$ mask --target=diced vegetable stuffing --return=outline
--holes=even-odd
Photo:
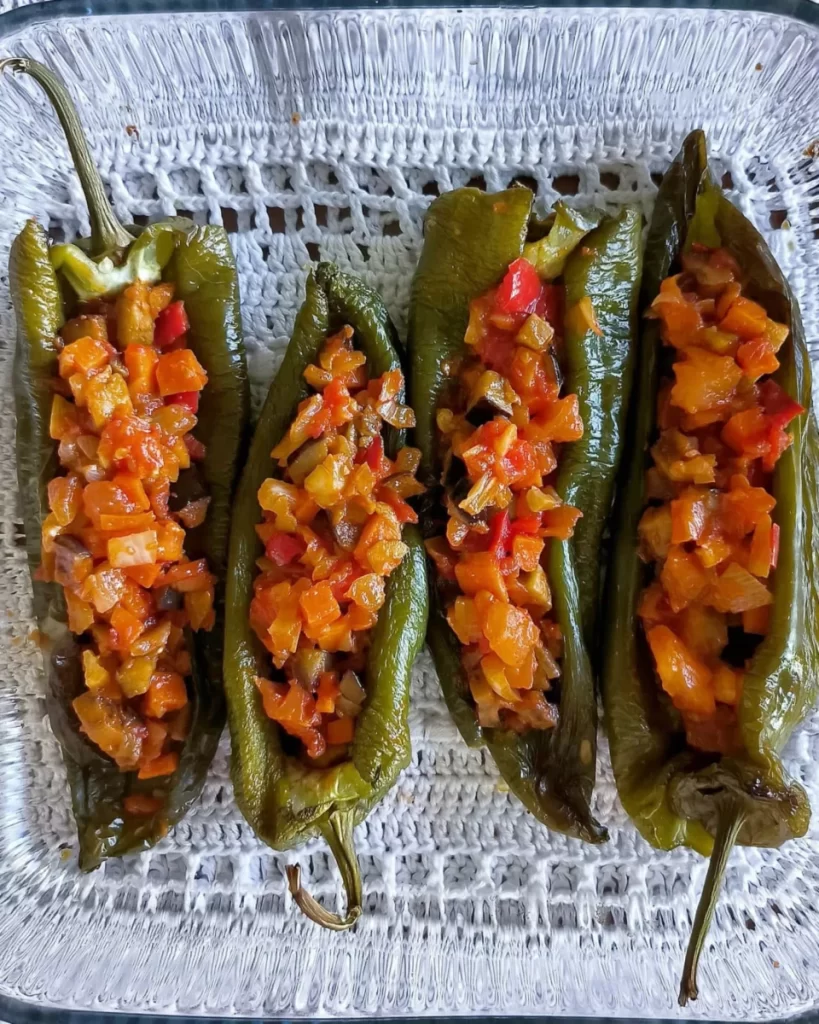
[[[569,540],[582,512],[563,503],[552,486],[560,444],[581,439],[584,430],[576,394],[561,395],[553,347],[562,323],[562,285],[541,282],[534,267],[523,258],[512,262],[499,286],[472,301],[465,339],[469,355],[451,370],[457,387],[447,405],[437,410],[437,424],[445,452],[443,485],[448,516],[445,534],[426,541],[427,552],[437,566],[439,579],[450,581],[454,599],[448,603],[447,620],[463,646],[462,659],[481,726],[504,727],[521,732],[554,727],[559,709],[547,694],[558,675],[563,642],[559,626],[548,616],[552,606],[550,585],[542,563],[546,542]],[[590,301],[583,315],[597,325]]]
[[[773,598],[769,584],[777,563],[779,535],[771,486],[774,466],[793,440],[785,427],[805,410],[770,377],[779,367],[777,353],[788,337],[788,327],[769,318],[764,307],[742,295],[741,270],[727,250],[694,246],[683,258],[682,272],[665,280],[648,314],[660,320],[663,342],[673,350],[672,374],[660,389],[657,412],[659,436],[651,451],[654,465],[649,471],[648,494],[652,500],[639,526],[641,557],[655,567],[655,580],[643,591],[639,611],[661,686],[681,714],[690,746],[709,752],[735,754],[742,749],[737,720],[745,664],[768,627],[768,614]]]
[[[391,370],[375,380],[367,380],[365,356],[353,347],[353,329],[346,327],[326,341],[316,364],[309,365],[303,375],[314,393],[301,402],[287,433],[271,453],[282,475],[264,480],[257,494],[263,517],[255,529],[265,548],[254,585],[250,624],[270,654],[279,679],[256,678],[266,714],[300,742],[300,751],[311,765],[329,765],[345,758],[367,697],[363,683],[370,633],[386,597],[385,580],[400,564],[408,550],[402,539],[402,525],[419,521],[408,500],[424,491],[414,476],[421,458],[417,449],[402,448],[394,460],[387,457],[382,434],[384,424],[403,429],[414,426],[413,412],[401,401],[405,384],[400,370]]]
[[[141,780],[167,776],[176,770],[189,718],[187,680],[192,669],[183,631],[186,627],[209,630],[214,626],[214,579],[204,559],[189,562],[184,553],[185,531],[204,522],[209,499],[200,498],[175,513],[168,509],[174,483],[191,464],[192,448],[202,457],[201,444],[193,437],[199,393],[208,381],[206,372],[186,344],[187,318],[182,301],[173,302],[173,285],[134,283],[111,302],[95,301],[62,327],[50,427],[63,473],[48,483],[49,514],[43,524],[40,578],[63,586],[71,631],[79,636],[86,689],[72,702],[83,732],[124,771],[136,771]],[[152,813],[154,798],[134,795],[131,814]]]

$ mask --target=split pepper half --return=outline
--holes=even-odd
[[[79,838],[81,869],[91,870],[107,858],[152,847],[187,811],[200,792],[224,723],[222,679],[222,625],[231,497],[244,446],[249,400],[235,263],[225,231],[175,218],[130,231],[117,222],[91,158],[77,114],[60,79],[34,60],[9,59],[0,68],[27,73],[43,87],[62,123],[89,208],[92,236],[75,244],[50,245],[43,229],[31,219],[13,242],[10,265],[11,292],[19,326],[15,360],[18,474],[36,613],[44,640],[49,718],[63,751]],[[93,488],[118,496],[123,507],[101,507],[91,498]],[[150,469],[126,468],[125,462],[152,457],[158,472],[154,492]],[[151,361],[142,389],[134,376],[143,351]],[[168,726],[166,711],[184,710],[184,723]],[[153,660],[153,673],[138,683],[133,672]],[[162,563],[162,530],[176,551]],[[174,690],[173,701],[159,700],[161,689]],[[136,535],[125,525],[144,520]],[[112,584],[106,593],[88,580]],[[45,537],[57,547],[46,552]],[[205,628],[193,633],[184,623]]]
[[[328,912],[300,886],[298,868],[288,867],[289,887],[300,908],[314,921],[335,931],[351,927],[361,914],[361,884],[352,830],[390,789],[411,755],[408,715],[411,668],[424,639],[428,607],[424,553],[415,513],[404,499],[421,490],[413,478],[419,455],[403,447],[404,426],[413,420],[405,404],[397,337],[382,300],[361,282],[322,262],[310,274],[292,337],[261,414],[235,502],[230,547],[224,669],[232,747],[232,774],[238,806],[258,836],[275,849],[287,850],[318,834],[326,839],[339,866],[348,901],[344,917]]]
[[[634,357],[633,338],[641,264],[641,213],[627,206],[614,216],[572,210],[560,203],[545,224],[532,219],[532,191],[518,187],[492,195],[468,187],[442,196],[431,205],[425,224],[425,242],[413,284],[410,314],[411,384],[424,482],[430,488],[424,524],[432,584],[428,639],[449,711],[468,745],[486,745],[514,795],[546,826],[593,843],[604,841],[606,833],[589,811],[595,773],[597,716],[593,662],[603,533],[611,508],[621,451]]]
[[[704,134],[699,130],[689,135],[661,185],[647,243],[641,305],[650,315],[642,328],[636,395],[606,605],[608,615],[602,676],[606,728],[620,798],[643,837],[660,849],[686,845],[712,857],[684,968],[679,1002],[697,997],[696,968],[732,844],[774,846],[805,833],[811,816],[807,795],[786,773],[780,755],[791,733],[815,703],[819,678],[818,594],[814,568],[819,552],[816,522],[818,442],[811,402],[811,369],[797,302],[763,238],[715,184],[708,167]]]

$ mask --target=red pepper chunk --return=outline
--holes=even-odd
[[[765,413],[772,425],[778,427],[785,427],[794,419],[806,411],[804,407],[794,399],[778,384],[773,379],[767,379],[760,387],[759,395]]]
[[[306,546],[304,540],[299,536],[278,531],[274,531],[265,545],[266,556],[278,566],[288,565],[305,552]]]
[[[542,289],[541,282],[537,272],[533,265],[523,258],[519,258],[511,263],[496,293],[496,309],[503,313],[524,313],[540,299]]]
[[[199,391],[192,391],[188,392],[182,392],[165,397],[165,404],[169,405],[173,404],[183,406],[195,415],[198,411],[200,396]]]
[[[508,511],[504,510],[495,514],[490,521],[489,528],[489,540],[488,549],[499,562],[506,557],[508,544],[510,539],[510,519]]]
[[[183,301],[177,301],[172,303],[159,313],[156,319],[154,327],[154,342],[157,348],[163,349],[169,346],[188,331],[190,324],[185,310]]]

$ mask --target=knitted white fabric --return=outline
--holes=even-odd
[[[0,40],[0,52],[36,56],[62,72],[77,100],[118,213],[125,222],[183,212],[229,228],[240,272],[245,334],[257,410],[286,344],[311,258],[331,259],[380,289],[403,337],[425,210],[435,194],[474,181],[498,190],[517,178],[535,187],[544,210],[556,199],[610,206],[633,200],[649,213],[658,180],[688,129],[706,127],[714,161],[734,199],[764,232],[799,295],[809,337],[817,338],[819,298],[815,285],[819,230],[819,162],[809,145],[819,128],[819,33],[792,20],[746,13],[450,10],[195,15],[52,20]],[[59,751],[44,717],[41,658],[35,642],[14,472],[11,354],[14,333],[5,268],[11,239],[27,216],[38,216],[58,238],[88,231],[86,210],[55,121],[32,83],[0,80],[0,346],[0,565],[0,993],[40,1005],[106,1010],[232,1015],[515,1013],[672,1016],[682,955],[707,864],[687,850],[658,854],[635,834],[617,801],[604,745],[594,809],[611,830],[611,842],[595,849],[547,832],[504,791],[488,758],[466,749],[449,720],[428,655],[419,659],[412,694],[413,762],[357,834],[366,898],[365,916],[352,935],[324,933],[302,918],[286,894],[283,863],[299,862],[311,892],[333,906],[341,886],[321,842],[280,858],[258,842],[233,805],[224,739],[198,807],[153,851],[81,876],[73,857],[74,831]],[[773,1018],[819,1004],[819,829],[777,851],[736,850],[700,973],[701,998],[689,1014],[740,1020]],[[819,721],[802,728],[788,750],[788,762],[819,805]]]

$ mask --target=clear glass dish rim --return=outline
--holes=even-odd
[[[669,0],[553,0],[547,3],[520,2],[516,0],[493,0],[486,2],[463,0],[360,0],[350,5],[334,0],[41,0],[0,14],[0,40],[34,24],[65,18],[159,14],[210,13],[248,13],[270,11],[327,10],[445,8],[459,9],[477,7],[508,9],[545,8],[554,9],[587,8],[650,10],[704,10],[737,11],[772,14],[819,27],[819,2],[815,0],[689,0],[677,3]],[[0,994],[0,1024],[226,1024],[221,1018],[196,1016],[83,1011],[40,1007]],[[548,1022],[557,1024],[654,1024],[679,1024],[657,1018],[637,1018],[609,1021],[605,1018],[531,1015],[524,1018],[470,1017],[439,1017],[439,1024],[469,1024],[473,1022],[503,1021],[512,1024],[517,1021]],[[791,1024],[818,1024],[819,1011],[808,1011],[800,1015],[779,1018]],[[287,1018],[231,1017],[238,1024],[262,1024],[267,1021],[286,1022]],[[383,1024],[416,1020],[421,1024],[422,1018],[383,1018]],[[342,1024],[351,1018],[337,1018]]]

